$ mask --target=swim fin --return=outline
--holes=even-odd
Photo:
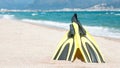
[[[88,63],[91,62],[96,62],[96,63],[100,62],[104,62],[103,56],[102,55],[98,48],[97,44],[96,43],[89,33],[84,29],[80,23],[77,18],[77,14],[73,14],[75,15],[72,17],[72,24],[70,24],[70,29],[65,35],[61,41],[59,42],[57,50],[56,50],[54,55],[52,59],[55,60],[64,60],[73,61],[77,58],[81,60],[81,61],[88,62]]]
[[[90,35],[88,31],[83,28],[79,21],[77,17],[77,14],[74,14],[73,18],[72,16],[72,20],[73,24],[77,24],[79,28],[79,32],[81,44],[80,46],[79,44],[80,48],[79,46],[81,52],[82,50],[83,54],[82,54],[85,61],[86,62],[90,62],[95,63],[93,62],[98,63],[104,63],[105,61],[101,52],[100,51],[100,50],[96,42],[92,36]],[[76,40],[77,41],[79,42],[80,41]]]
[[[57,48],[57,51],[55,51],[56,52],[55,55],[53,57],[54,60],[70,60],[71,56],[70,56],[72,51],[73,51],[74,48],[74,38],[73,38],[74,37],[74,30],[73,28],[72,25],[70,25],[70,31],[68,31],[60,42],[59,41],[58,48]],[[72,51],[71,51],[72,50]]]

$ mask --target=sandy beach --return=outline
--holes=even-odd
[[[77,59],[73,62],[65,61],[55,61],[51,59],[53,55],[58,43],[61,39],[65,33],[67,31],[65,30],[60,29],[56,28],[53,28],[45,26],[34,24],[32,24],[28,22],[24,22],[16,20],[8,19],[0,19],[0,68],[119,68],[120,66],[120,39],[116,39],[101,37],[95,37],[96,40],[99,45],[100,48],[104,56],[106,63],[88,63],[80,62],[82,61]]]

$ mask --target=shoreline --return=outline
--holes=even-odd
[[[21,22],[30,24],[43,27],[52,29],[57,30],[63,31],[67,31],[68,30],[63,28],[51,26],[44,24],[36,23],[28,22],[20,20],[16,20],[18,21],[22,21]]]
[[[69,30],[67,29],[66,29],[58,27],[51,26],[44,24],[35,23],[22,21],[20,20],[16,20],[18,21],[19,21],[30,24],[43,27],[52,29],[57,30],[63,31],[67,32]],[[110,40],[115,40],[119,42],[120,42],[120,38],[115,38],[111,37],[99,36],[93,35],[91,36],[104,38]],[[17,19],[13,19],[15,20]]]

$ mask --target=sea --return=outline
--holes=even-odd
[[[71,23],[71,19],[75,12],[76,14],[77,12],[78,18],[79,20],[85,29],[87,29],[87,31],[93,35],[97,36],[101,36],[106,37],[116,38],[120,39],[120,11],[28,11],[30,12],[26,11],[27,12],[23,11],[18,11],[20,12],[0,12],[0,18],[15,19],[26,22],[28,22],[36,24],[44,25],[48,26],[55,27],[62,29],[66,29],[69,30],[69,26]]]

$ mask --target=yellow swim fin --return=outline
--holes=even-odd
[[[101,63],[105,62],[103,57],[100,51],[98,46],[92,36],[84,29],[80,23],[77,18],[77,14],[74,14],[73,18],[72,16],[72,24],[70,25],[70,29],[65,35],[61,41],[59,42],[57,50],[56,50],[54,55],[52,59],[55,60],[64,60],[73,61],[77,58],[81,60],[82,61],[89,63],[93,63],[93,62],[97,63]]]
[[[101,52],[96,42],[92,36],[88,33],[88,31],[83,28],[79,21],[77,17],[77,14],[73,14],[75,15],[72,17],[73,26],[74,24],[78,25],[79,31],[78,29],[80,37],[81,45],[78,45],[81,47],[79,47],[81,52],[83,52],[83,54],[82,54],[85,61],[85,62],[98,63],[104,63],[105,61]],[[76,40],[76,41],[80,42],[77,40]]]

